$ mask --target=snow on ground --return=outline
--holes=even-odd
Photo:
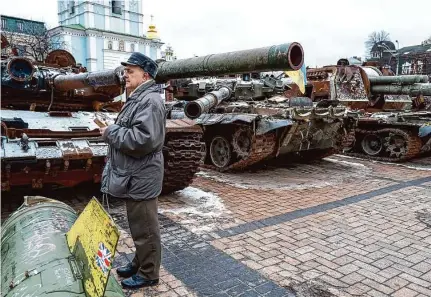
[[[219,225],[234,220],[229,217],[230,211],[227,210],[220,197],[210,192],[206,192],[200,189],[193,187],[188,187],[171,195],[170,196],[169,201],[174,203],[176,207],[168,208],[162,206],[159,208],[159,212],[170,216],[173,215],[180,219],[182,225],[186,225],[192,232],[198,233],[204,233],[213,230]]]

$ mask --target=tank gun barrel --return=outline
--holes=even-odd
[[[232,92],[228,87],[222,86],[217,90],[209,92],[202,97],[193,101],[187,103],[184,108],[185,115],[189,118],[194,119],[200,117],[202,113],[206,113],[212,108],[216,106],[226,99],[230,97]]]
[[[80,89],[85,88],[90,86],[94,87],[111,86],[120,86],[124,85],[124,81],[122,73],[124,68],[125,67],[121,66],[115,69],[105,70],[93,72],[87,72],[76,74],[68,74],[55,76],[53,80],[53,85],[56,90],[62,91],[66,91],[74,89]]]
[[[418,83],[428,83],[429,79],[427,75],[404,75],[400,76],[373,76],[369,77],[369,78],[371,85],[387,85],[391,84],[406,85]]]
[[[397,95],[406,95],[415,96],[420,95],[431,96],[431,83],[416,83],[409,85],[392,85],[388,84],[382,85],[371,85],[371,94]]]
[[[198,77],[201,76],[214,76],[250,72],[257,72],[287,70],[297,70],[302,67],[304,60],[304,54],[302,46],[296,42],[282,44],[259,48],[223,53],[206,55],[206,56],[183,59],[172,61],[163,61],[158,63],[158,71],[156,79],[159,82],[165,82],[172,79]]]

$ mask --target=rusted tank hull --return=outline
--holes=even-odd
[[[403,162],[413,158],[420,157],[431,152],[431,112],[423,111],[421,112],[410,112],[388,113],[382,112],[360,116],[357,129],[355,131],[355,141],[344,149],[345,154],[352,156],[387,162]]]
[[[99,183],[104,165],[107,152],[107,146],[100,137],[97,126],[93,121],[96,116],[106,119],[115,118],[116,113],[92,113],[88,112],[68,113],[62,116],[45,113],[22,111],[10,111],[2,110],[2,132],[3,136],[1,150],[2,169],[1,173],[2,181],[2,191],[9,191],[15,187],[25,185],[40,188],[47,184],[55,184],[67,187],[75,186],[83,182],[90,182]],[[202,156],[203,146],[201,142],[202,134],[201,128],[190,119],[167,120],[164,151],[165,171],[163,193],[167,193],[184,188],[190,184],[199,167]],[[17,115],[24,119],[27,126],[26,128],[16,128],[16,122],[9,120]]]

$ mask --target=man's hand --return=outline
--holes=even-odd
[[[103,135],[108,126],[103,127],[99,128],[100,134],[101,135]]]

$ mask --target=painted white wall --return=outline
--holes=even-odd
[[[126,52],[117,52],[106,50],[104,50],[104,62],[103,64],[105,69],[113,69],[119,66],[121,61],[124,61],[128,59],[130,55],[130,53]]]
[[[110,17],[107,16],[109,16],[110,8],[109,10],[109,1],[105,1],[105,5],[107,5],[108,7],[105,7],[105,30],[109,31],[110,29],[111,31],[110,26]]]
[[[125,20],[124,19],[125,23],[125,32],[126,34],[130,34],[130,19],[129,21],[130,15],[128,11],[127,10],[124,14]],[[127,7],[126,10],[128,9]]]
[[[141,15],[143,14],[139,15],[139,27],[138,25],[139,32],[139,36],[143,36],[144,34],[143,30],[144,28],[143,19],[143,15]],[[141,14],[141,11],[140,12]]]
[[[72,52],[72,48],[71,35],[63,33],[62,34],[62,38],[65,43],[67,47],[67,50],[70,52]]]
[[[94,4],[91,3],[87,3],[87,6],[88,12],[85,13],[88,15],[88,23],[87,21],[88,27],[93,28],[95,27],[94,12]]]

